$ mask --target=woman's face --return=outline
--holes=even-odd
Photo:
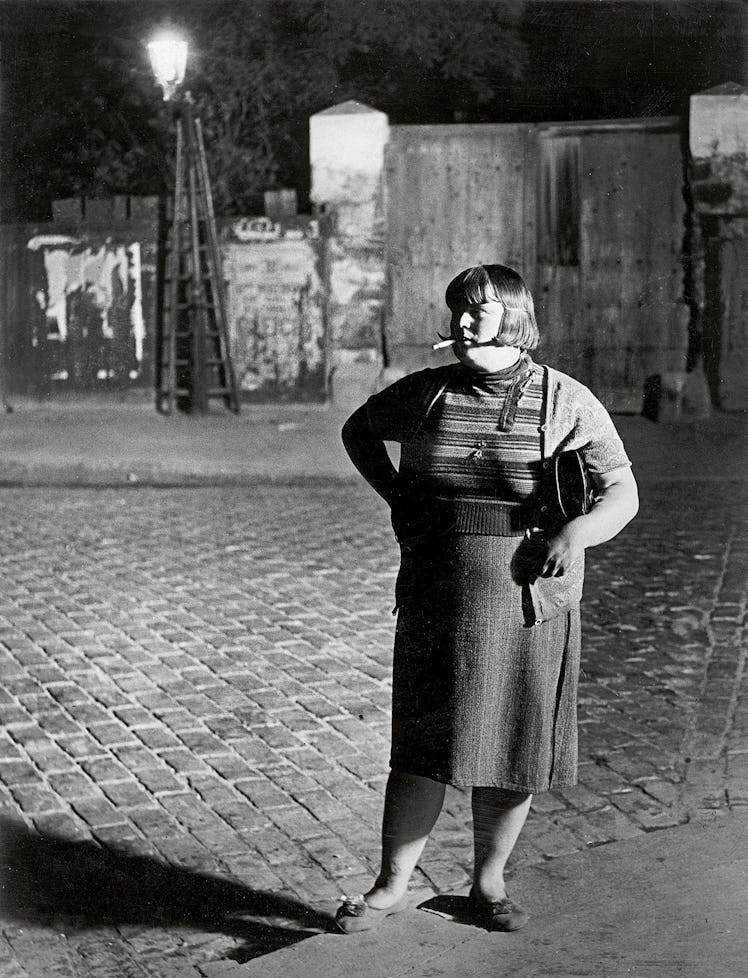
[[[453,349],[456,356],[464,365],[480,372],[494,372],[512,364],[520,354],[518,348],[512,347],[491,345],[491,341],[496,337],[500,330],[505,310],[504,304],[494,300],[487,300],[481,303],[458,302],[451,307],[451,335],[455,342]]]

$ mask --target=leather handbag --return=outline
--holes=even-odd
[[[522,603],[526,626],[538,625],[567,611],[581,600],[584,580],[584,554],[563,577],[544,578],[539,576],[547,551],[547,538],[568,521],[589,512],[594,500],[594,487],[581,456],[576,450],[569,450],[546,460],[538,493],[538,504],[535,511],[534,525],[528,529],[513,558],[512,571],[515,581],[523,585]]]
[[[581,454],[576,450],[569,450],[558,454],[545,462],[543,473],[538,493],[538,509],[536,523],[544,529],[556,528],[573,519],[589,512],[594,500],[594,487]]]
[[[514,556],[512,569],[514,580],[523,585],[522,602],[526,625],[532,627],[566,612],[581,601],[583,588],[585,563],[583,554],[563,577],[542,578],[538,575],[547,551],[547,538],[572,519],[587,514],[594,504],[595,488],[582,456],[578,450],[567,450],[548,457],[545,452],[545,431],[549,421],[548,384],[548,370],[544,367],[544,420],[541,450],[543,468],[534,509],[533,524],[527,531]]]

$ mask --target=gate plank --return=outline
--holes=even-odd
[[[676,119],[646,119],[577,124],[393,127],[387,157],[388,276],[391,290],[385,326],[390,364],[409,370],[450,357],[429,352],[436,328],[444,327],[443,292],[449,278],[462,268],[480,262],[499,261],[518,267],[534,290],[542,342],[538,355],[590,385],[612,411],[640,411],[645,379],[650,374],[685,366],[688,311],[683,301],[681,254],[684,229],[683,164]],[[575,246],[573,220],[578,207],[578,241]],[[547,235],[563,235],[563,240],[549,240]]]

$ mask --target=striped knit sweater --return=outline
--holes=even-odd
[[[542,468],[543,455],[558,449],[578,448],[591,472],[604,472],[630,462],[606,410],[583,385],[555,371],[549,371],[549,414],[543,417],[543,371],[527,355],[513,367],[495,374],[481,375],[458,364],[409,375],[368,400],[367,413],[371,427],[380,438],[401,443],[400,477],[405,494],[443,527],[448,526],[456,532],[498,535],[520,534],[528,524]]]

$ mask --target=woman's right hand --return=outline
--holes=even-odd
[[[390,497],[387,501],[390,507],[390,513],[391,523],[397,540],[401,541],[412,534],[413,516],[411,500],[403,485],[402,480],[397,478]]]
[[[395,535],[399,542],[424,533],[428,522],[429,508],[426,499],[403,476],[398,475],[391,498],[389,501],[391,521]]]

